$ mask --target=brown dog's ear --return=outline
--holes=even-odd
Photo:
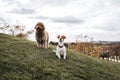
[[[65,39],[66,39],[66,36],[62,35],[62,38]]]
[[[42,23],[38,22],[37,23],[35,26],[35,30],[36,29],[40,26],[38,25]]]
[[[42,22],[40,25],[42,26],[43,30],[45,30],[45,26]]]
[[[35,29],[37,29],[37,23],[34,28]]]
[[[60,35],[58,35],[57,38],[60,38]]]

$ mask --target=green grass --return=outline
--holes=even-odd
[[[66,60],[62,59],[60,60],[57,58],[56,57],[54,52],[52,50],[56,48],[54,46],[50,46],[49,49],[41,49],[37,48],[35,42],[30,41],[22,39],[3,34],[0,34],[0,80],[120,80],[120,64],[112,62],[106,61],[96,58],[88,56],[85,55],[71,50],[67,50],[67,58]]]

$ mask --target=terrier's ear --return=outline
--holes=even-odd
[[[65,39],[66,39],[66,36],[62,35],[62,38]]]
[[[60,38],[60,35],[58,35],[57,38]]]

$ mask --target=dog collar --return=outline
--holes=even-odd
[[[59,45],[58,44],[59,48],[63,48],[64,47]]]

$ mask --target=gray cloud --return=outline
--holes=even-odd
[[[11,13],[22,14],[34,14],[36,11],[32,9],[25,8],[22,8],[18,9],[13,9],[12,11],[8,11]]]
[[[0,17],[0,23],[5,21],[4,20],[4,19]]]
[[[120,31],[120,26],[119,28],[120,25],[110,24],[109,25],[105,25],[101,26],[103,25],[96,27],[96,28],[106,31],[110,31],[115,32],[113,31],[117,32],[115,31]]]
[[[0,27],[3,26],[7,25],[8,24],[8,20],[4,19],[6,18],[0,17]]]
[[[52,19],[53,22],[62,23],[69,23],[74,24],[83,23],[84,21],[85,20],[81,20],[75,17],[70,16],[68,17],[57,17]]]
[[[30,17],[28,18],[35,19],[44,19],[45,20],[50,19],[50,17],[42,16],[33,16],[35,17]]]
[[[116,5],[120,6],[120,0],[109,0],[115,5]]]
[[[54,1],[48,0],[44,0],[48,3],[49,1],[49,4],[57,6],[62,5],[64,5],[70,2],[71,1],[73,0],[52,0]]]
[[[76,24],[83,23],[85,21],[72,16],[66,17],[58,17],[52,18],[45,16],[34,16],[36,17],[31,17],[29,18],[36,19],[41,19],[48,20],[48,19],[52,21],[52,22],[61,23],[65,23]]]
[[[114,11],[114,10],[110,12],[113,12],[107,15],[103,15],[107,18],[103,18],[103,22],[101,24],[100,23],[98,27],[96,27],[96,28],[106,31],[110,31],[114,32],[119,31],[120,33],[120,22],[119,24],[120,18],[119,19],[120,15],[118,14],[120,14],[120,10],[119,9],[117,10]]]
[[[34,0],[36,1],[32,0],[31,0],[32,2],[38,5],[38,4],[44,6],[48,5],[47,6],[49,5],[50,6],[58,6],[65,5],[72,1],[73,0]]]
[[[33,7],[29,8],[28,5],[23,3],[18,0],[2,0],[2,2],[6,3],[6,4],[8,7],[12,5],[15,7],[13,10],[7,11],[7,12],[19,14],[32,14],[36,12],[34,9],[31,8]]]
[[[6,5],[17,5],[17,6],[21,5],[20,1],[19,3],[18,0],[1,0],[6,3],[8,4]]]
[[[0,17],[0,26],[3,24],[7,24],[6,20],[4,18]]]

